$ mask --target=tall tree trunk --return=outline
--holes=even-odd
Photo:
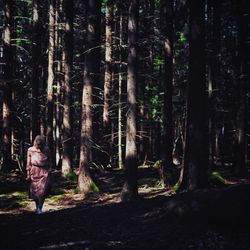
[[[105,20],[106,28],[105,26],[106,31],[105,44],[105,66],[104,87],[104,98],[103,119],[103,134],[105,137],[105,144],[108,155],[108,160],[104,163],[107,167],[107,165],[112,163],[112,142],[111,137],[112,131],[111,129],[112,127],[110,115],[110,109],[112,97],[112,21],[113,13],[112,15],[113,7],[112,9],[113,2],[112,0],[108,0],[106,3],[106,16]]]
[[[64,101],[63,124],[63,152],[62,169],[62,173],[65,177],[72,169],[72,157],[73,149],[72,151],[73,146],[72,141],[72,121],[71,102],[72,104],[71,97],[71,83],[73,55],[73,7],[74,5],[72,0],[65,0],[64,5],[65,18],[65,22],[64,47],[65,60],[64,67]]]
[[[216,95],[217,91],[216,90],[219,85],[220,81],[220,64],[221,42],[221,1],[212,0],[208,1],[208,5],[207,9],[209,33],[208,35],[209,39],[208,43],[212,44],[209,49],[210,53],[209,53],[208,76],[208,87],[209,115],[209,119],[208,123],[209,129],[208,134],[209,132],[209,163],[210,169],[213,165],[213,158],[216,151],[216,128],[214,127],[215,117],[214,119],[215,109],[215,105],[214,103],[216,99]]]
[[[247,0],[236,1],[238,11],[236,16],[238,24],[238,51],[239,73],[238,80],[239,84],[238,107],[236,118],[236,130],[235,153],[235,170],[236,174],[240,176],[246,172],[246,161],[245,157],[246,153],[246,135],[247,113],[247,107],[246,103],[247,93],[247,84],[249,84],[249,46],[250,48],[249,41],[249,10],[247,7]]]
[[[204,35],[204,12],[205,10],[204,1],[200,0],[190,0],[189,3],[190,12],[189,35],[190,56],[189,61],[189,79],[188,88],[187,111],[186,137],[184,165],[184,171],[187,171],[187,181],[188,189],[192,190],[205,187],[207,183],[208,154],[207,117],[207,100],[205,78],[205,58]]]
[[[161,151],[162,149],[161,156],[162,164],[161,162],[162,171],[162,175],[164,186],[168,188],[169,184],[167,178],[167,169],[171,168],[173,164],[172,163],[173,139],[172,109],[173,110],[172,106],[173,78],[173,1],[166,1],[168,2],[163,1],[161,6],[162,12],[163,25],[162,30],[164,38],[164,69],[163,90],[164,94],[163,111],[163,129]]]
[[[123,49],[122,51],[123,43],[123,19],[124,21],[123,13],[122,9],[120,9],[119,18],[119,64],[118,83],[118,168],[122,169],[123,167],[123,162],[122,137],[123,121],[122,117],[123,119],[122,113],[123,115],[122,108],[122,86],[124,81],[123,80],[123,68],[122,64],[123,58]]]
[[[88,0],[87,26],[86,43],[85,62],[84,69],[83,90],[82,103],[81,126],[80,158],[79,167],[78,188],[80,193],[86,193],[90,192],[93,186],[93,182],[90,175],[90,167],[92,163],[92,151],[93,129],[93,118],[92,102],[93,86],[97,85],[95,77],[99,69],[99,50],[98,46],[99,38],[98,30],[100,25],[100,18],[101,2],[97,0]]]
[[[40,134],[40,127],[39,122],[40,124],[39,112],[40,114],[39,107],[39,100],[38,102],[39,94],[40,71],[39,70],[41,62],[41,51],[42,47],[41,45],[43,30],[42,24],[41,1],[39,0],[34,0],[33,3],[33,18],[32,49],[32,78],[31,82],[32,88],[31,113],[31,130],[30,141],[33,142],[35,138],[36,135]]]
[[[49,29],[48,60],[48,73],[47,94],[47,110],[46,114],[47,122],[47,129],[46,133],[47,137],[47,143],[50,149],[53,160],[53,165],[55,165],[55,158],[53,152],[54,152],[53,137],[53,106],[54,102],[53,97],[53,93],[54,77],[55,79],[54,72],[54,68],[55,46],[55,16],[56,0],[50,0],[49,9]]]
[[[137,197],[138,195],[137,170],[138,166],[137,159],[136,136],[137,131],[136,126],[136,114],[137,110],[136,91],[136,83],[137,53],[137,42],[138,20],[138,15],[139,7],[138,0],[131,0],[129,9],[128,32],[128,60],[127,99],[127,114],[126,137],[126,144],[125,167],[125,182],[121,194],[121,201],[130,201]]]
[[[3,50],[4,56],[4,69],[3,104],[3,141],[2,139],[3,145],[3,169],[10,168],[11,166],[11,135],[12,127],[11,120],[12,112],[11,114],[12,104],[12,97],[13,75],[13,67],[14,63],[13,56],[13,48],[11,44],[11,40],[13,37],[14,28],[13,11],[13,0],[3,0],[5,18],[4,33],[4,46]]]

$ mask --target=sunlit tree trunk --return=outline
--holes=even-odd
[[[53,151],[54,153],[53,136],[53,103],[54,105],[53,97],[53,93],[54,77],[55,79],[54,72],[54,68],[55,46],[55,16],[56,0],[50,0],[49,7],[49,34],[48,55],[48,73],[47,94],[47,110],[46,114],[47,124],[47,129],[46,133],[47,137],[47,142],[52,154],[53,162],[55,161]]]
[[[190,12],[189,35],[190,56],[189,61],[189,75],[187,107],[186,139],[185,146],[184,172],[186,170],[187,178],[187,186],[189,190],[193,190],[205,187],[207,183],[208,155],[208,139],[207,132],[208,134],[207,121],[207,100],[205,78],[205,58],[204,35],[204,12],[205,10],[204,1],[200,0],[190,0],[189,3]]]
[[[106,14],[105,21],[106,25],[105,30],[106,35],[105,40],[105,65],[104,86],[104,98],[103,119],[103,133],[105,137],[105,144],[108,155],[107,160],[104,164],[106,165],[111,164],[113,156],[112,155],[112,142],[111,138],[112,132],[111,128],[112,128],[111,120],[110,115],[110,110],[112,98],[112,25],[113,9],[112,4],[113,6],[113,2],[112,0],[108,0],[106,3]]]
[[[30,141],[33,142],[35,138],[36,135],[40,134],[40,127],[39,122],[40,124],[39,112],[40,114],[39,107],[39,100],[38,102],[39,94],[40,71],[39,69],[41,66],[41,55],[42,57],[41,48],[42,50],[41,44],[43,31],[41,13],[42,9],[41,8],[41,1],[39,0],[34,0],[33,3],[33,18],[32,47],[32,78],[31,82],[32,88],[31,111],[31,128]]]
[[[121,170],[123,167],[123,163],[122,144],[122,127],[123,129],[122,122],[122,85],[123,81],[122,72],[123,67],[122,66],[122,55],[123,37],[123,15],[121,10],[120,14],[119,27],[119,41],[120,51],[119,60],[120,62],[119,67],[118,86],[118,166]]]
[[[125,182],[121,194],[121,201],[130,201],[138,196],[137,170],[138,166],[137,158],[136,137],[137,130],[136,127],[136,114],[137,110],[136,91],[136,87],[137,79],[136,81],[137,55],[137,44],[138,18],[138,13],[139,5],[138,0],[131,0],[129,9],[128,32],[128,67],[127,78],[127,113],[126,136],[126,144],[125,167]]]
[[[79,171],[78,182],[78,189],[80,193],[86,193],[90,192],[92,187],[93,183],[92,179],[90,175],[90,167],[92,163],[92,151],[93,129],[93,112],[92,108],[93,102],[93,86],[96,86],[95,77],[99,67],[99,47],[98,49],[99,35],[97,31],[99,27],[100,23],[99,24],[100,18],[101,2],[97,0],[88,0],[87,27],[86,42],[85,61],[84,68],[83,89],[82,102],[81,125],[81,130],[80,153]]]
[[[164,53],[164,74],[162,86],[164,94],[163,109],[163,125],[161,151],[161,156],[162,180],[165,187],[168,187],[169,185],[167,178],[167,169],[171,169],[172,165],[173,138],[172,109],[173,111],[172,103],[173,81],[173,5],[173,1],[162,1],[162,7],[161,5],[162,13],[162,23],[163,25],[162,30],[164,38],[164,49],[163,47]]]
[[[73,50],[73,7],[74,5],[72,0],[65,0],[64,5],[65,18],[65,22],[64,47],[65,60],[64,67],[64,100],[63,123],[63,152],[62,169],[62,173],[65,177],[72,169],[72,151],[73,147],[72,140],[72,127],[71,96],[72,83],[71,79],[72,75]]]
[[[4,35],[4,45],[3,49],[4,55],[4,76],[3,82],[4,80],[3,93],[3,126],[3,137],[2,141],[3,147],[3,169],[10,168],[11,166],[11,137],[12,125],[11,120],[12,112],[11,114],[12,104],[12,97],[13,75],[14,74],[13,69],[14,62],[13,55],[13,48],[11,44],[11,40],[13,35],[14,30],[13,9],[13,0],[4,0],[3,3],[5,16]]]

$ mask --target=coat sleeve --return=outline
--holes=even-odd
[[[30,177],[31,162],[31,152],[28,148],[27,155],[27,162],[26,167],[27,175],[27,179],[31,178]]]

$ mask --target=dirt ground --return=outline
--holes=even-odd
[[[152,168],[139,169],[139,190],[140,198],[132,203],[120,203],[119,196],[123,181],[123,175],[121,171],[110,171],[100,172],[96,177],[96,183],[100,189],[100,193],[94,193],[87,197],[77,194],[75,188],[76,184],[74,180],[62,180],[57,171],[53,173],[54,179],[51,194],[45,202],[44,213],[40,215],[34,214],[34,202],[28,199],[26,194],[27,184],[19,173],[3,174],[0,177],[0,249],[100,249],[177,249],[206,249],[250,249],[250,186],[247,179],[229,187],[221,185],[200,192],[176,194],[172,191],[166,191],[158,185],[158,172]]]

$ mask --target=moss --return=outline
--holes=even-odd
[[[12,198],[12,194],[0,194],[0,199],[5,200],[3,199],[8,199]]]
[[[11,206],[16,208],[25,207],[30,203],[26,201],[21,201],[23,200],[19,201],[16,201],[11,204]]]
[[[100,190],[96,184],[94,184],[96,183],[92,181],[91,185],[90,183],[90,188],[93,192],[98,193],[100,192]]]
[[[225,181],[225,177],[224,179],[221,174],[219,172],[215,171],[211,173],[211,177],[209,177],[213,180],[216,180],[220,182],[225,183],[226,179]]]
[[[28,194],[25,192],[16,191],[16,192],[5,194],[0,194],[0,199],[4,200],[5,198],[5,200],[8,199],[15,198],[26,199],[28,198]]]
[[[27,199],[28,198],[28,194],[25,192],[23,192],[17,191],[12,194],[15,198],[16,197],[24,199]]]
[[[54,195],[47,198],[47,200],[52,201],[59,201],[59,200],[64,198],[66,196],[64,194],[60,194],[58,195]]]
[[[72,171],[70,172],[67,174],[66,173],[65,179],[68,181],[77,181],[77,177],[78,178],[76,174],[77,173],[75,173]]]
[[[180,186],[180,182],[179,181],[177,182],[176,183],[173,187],[173,189],[172,187],[173,191],[175,191],[175,192],[179,190]]]

